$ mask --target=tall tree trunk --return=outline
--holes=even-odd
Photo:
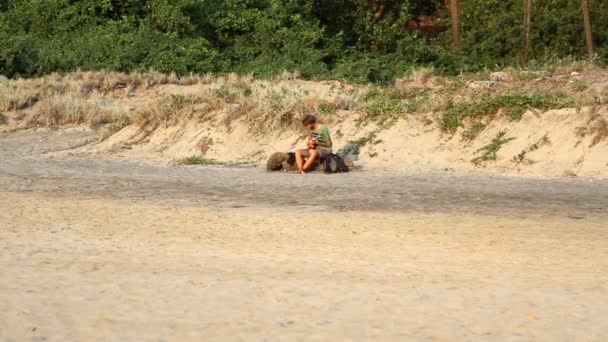
[[[452,35],[454,46],[457,49],[461,48],[460,47],[459,41],[458,20],[458,1],[460,0],[448,0],[450,1],[450,5],[451,27]]]
[[[524,0],[524,24],[523,45],[522,50],[521,61],[522,67],[526,67],[528,61],[529,39],[530,32],[531,14],[531,0]]]
[[[588,0],[581,0],[581,5],[583,17],[585,36],[586,43],[587,47],[588,59],[591,61],[593,58],[593,47],[591,27],[590,21],[588,4]]]

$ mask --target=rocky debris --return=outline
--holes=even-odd
[[[123,142],[121,142],[113,144],[110,150],[113,153],[120,152],[120,151],[132,149],[131,145],[128,144]]]

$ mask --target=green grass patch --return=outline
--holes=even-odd
[[[482,164],[480,163],[487,161],[492,161],[497,159],[497,152],[501,149],[503,145],[516,138],[505,138],[507,131],[500,131],[497,135],[489,144],[483,147],[475,152],[480,153],[482,154],[470,161],[476,165]]]
[[[375,122],[378,126],[389,126],[395,122],[396,122],[403,112],[404,108],[401,100],[386,98],[381,98],[373,100],[365,106],[365,112],[360,121],[363,123]]]
[[[420,106],[426,102],[428,98],[429,89],[424,87],[419,87],[403,90],[397,90],[393,88],[377,87],[370,87],[363,96],[363,100],[365,101],[364,112],[356,121],[360,127],[372,122],[379,126],[382,129],[389,128],[407,113],[416,112]]]
[[[366,135],[358,139],[353,141],[349,141],[349,143],[353,143],[359,147],[362,147],[373,141],[377,136],[378,132],[377,131],[374,131],[370,132]]]
[[[232,167],[246,165],[251,165],[256,163],[250,160],[234,161],[227,162],[223,161],[220,161],[199,156],[191,156],[187,157],[173,160],[172,165],[176,166],[185,165],[192,165],[211,166],[215,165],[216,166],[223,166]]]
[[[171,94],[170,97],[168,107],[169,107],[175,110],[183,109],[199,102],[198,98],[194,96],[186,96],[179,94]]]
[[[518,154],[513,157],[512,160],[517,163],[522,163],[526,158],[527,153],[535,151],[546,145],[550,145],[551,143],[549,139],[547,134],[544,136],[539,140],[533,144],[529,145],[526,149],[523,150]]]
[[[575,79],[572,84],[571,86],[573,91],[577,92],[581,92],[587,90],[589,87],[587,83],[584,80],[580,79]]]
[[[3,113],[0,113],[0,125],[4,125],[8,124],[9,119],[7,115]]]
[[[491,119],[495,118],[501,108],[502,113],[513,120],[520,120],[523,115],[527,110],[534,109],[543,111],[576,106],[573,100],[565,96],[557,94],[529,94],[518,92],[513,92],[494,96],[485,93],[478,101],[450,103],[447,110],[443,113],[440,122],[440,127],[444,132],[453,134],[462,124],[462,121],[466,118],[479,119],[487,117]]]
[[[476,122],[472,124],[464,131],[463,130],[462,136],[463,140],[470,141],[474,140],[487,126],[488,125],[481,122]]]

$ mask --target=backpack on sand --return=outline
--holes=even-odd
[[[337,154],[331,153],[325,158],[325,173],[333,173],[348,172],[349,170],[344,161],[342,157]]]

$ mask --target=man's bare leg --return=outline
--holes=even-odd
[[[299,172],[304,172],[304,158],[309,156],[309,154],[308,150],[297,150],[295,154],[296,159],[296,163]]]
[[[319,153],[317,150],[313,150],[310,154],[308,158],[307,157],[306,162],[303,166],[302,170],[305,171],[311,166],[316,159],[318,157]]]

